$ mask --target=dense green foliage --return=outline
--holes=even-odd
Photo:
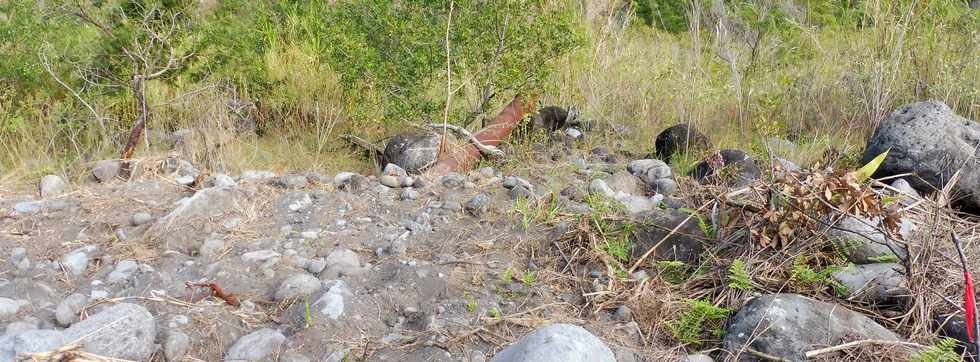
[[[126,129],[136,115],[128,79],[148,67],[129,55],[141,51],[153,70],[163,67],[171,50],[183,61],[150,85],[151,95],[177,96],[204,86],[217,85],[255,101],[265,126],[304,124],[282,119],[303,116],[329,100],[320,99],[342,91],[349,119],[376,126],[415,123],[442,116],[447,96],[447,55],[450,61],[455,101],[449,106],[455,123],[505,102],[516,93],[539,93],[555,59],[582,44],[584,38],[570,9],[540,0],[477,1],[463,0],[452,1],[453,14],[450,25],[450,1],[369,0],[365,1],[243,1],[120,0],[116,1],[11,1],[0,4],[0,30],[0,51],[6,59],[0,66],[0,99],[5,100],[0,119],[5,138],[26,131],[31,118],[53,116],[35,112],[39,105],[80,129],[65,133],[65,129],[54,129],[64,141],[102,122],[114,134]],[[177,120],[156,119],[150,123],[166,128],[175,128]],[[449,54],[446,50],[447,24],[449,29]],[[44,68],[45,59],[51,69],[51,74]],[[158,104],[169,99],[151,99]],[[83,107],[83,100],[94,108]]]

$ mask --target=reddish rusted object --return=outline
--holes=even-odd
[[[530,104],[525,105],[522,97],[518,95],[513,99],[511,103],[498,114],[491,124],[474,135],[483,145],[497,146],[504,139],[510,135],[523,118],[526,111],[530,108]],[[480,157],[482,153],[472,144],[468,142],[465,146],[450,148],[440,155],[439,160],[431,169],[432,175],[439,176],[454,172],[470,169]]]

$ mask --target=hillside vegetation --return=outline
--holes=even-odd
[[[79,166],[118,155],[146,97],[149,137],[188,127],[202,133],[193,158],[211,168],[235,170],[250,165],[278,170],[364,168],[371,164],[340,138],[346,133],[377,141],[413,125],[444,120],[474,129],[518,93],[539,96],[541,104],[577,105],[586,117],[628,132],[606,132],[643,152],[652,150],[652,135],[677,121],[696,123],[722,143],[761,148],[761,140],[780,135],[801,145],[796,161],[807,163],[831,148],[855,158],[874,125],[899,105],[922,99],[941,99],[967,118],[978,119],[980,15],[961,0],[909,1],[790,0],[782,1],[587,1],[515,0],[486,2],[477,0],[263,1],[13,1],[0,2],[0,131],[3,180],[54,173],[78,177]],[[135,157],[146,157],[154,151],[143,142]],[[146,80],[134,87],[134,76]]]

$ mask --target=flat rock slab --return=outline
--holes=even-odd
[[[142,306],[129,303],[121,303],[106,308],[84,320],[76,323],[64,331],[65,341],[76,341],[84,351],[107,357],[140,361],[149,359],[156,349],[155,341],[156,335],[156,323],[154,317]]]
[[[729,322],[724,342],[725,348],[739,361],[755,361],[760,359],[747,351],[746,348],[791,361],[806,361],[805,352],[853,341],[867,339],[898,341],[900,337],[862,314],[850,310],[842,306],[819,301],[796,294],[771,294],[755,298],[742,307]]]

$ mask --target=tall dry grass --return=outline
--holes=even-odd
[[[594,119],[630,126],[630,141],[647,152],[653,148],[653,137],[662,129],[679,122],[693,123],[711,136],[719,146],[760,151],[763,140],[773,137],[787,138],[801,145],[794,154],[781,155],[801,163],[810,163],[831,145],[855,155],[862,151],[865,139],[890,112],[905,103],[930,99],[942,100],[967,118],[977,119],[980,114],[978,91],[980,68],[980,37],[970,24],[977,24],[977,15],[965,7],[956,13],[938,6],[956,6],[939,2],[897,2],[880,0],[863,2],[864,21],[873,25],[854,29],[811,25],[804,7],[784,31],[754,29],[719,3],[691,2],[689,32],[672,35],[643,27],[620,28],[615,14],[589,23],[593,44],[566,59],[557,78],[559,93],[547,98],[555,103],[580,105]],[[776,11],[777,2],[759,1],[760,13]],[[613,2],[609,6],[616,9],[622,2]],[[934,13],[949,13],[939,18]]]

